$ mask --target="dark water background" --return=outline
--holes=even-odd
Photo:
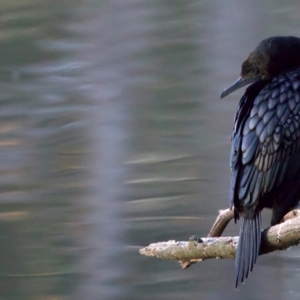
[[[139,256],[137,249],[152,242],[172,239],[185,240],[191,235],[205,236],[216,217],[218,209],[227,207],[229,176],[228,159],[233,118],[242,90],[220,100],[219,93],[238,77],[241,63],[263,38],[274,35],[300,35],[300,1],[229,1],[129,0],[93,1],[1,0],[0,6],[0,299],[45,299],[49,300],[74,299],[223,299],[300,299],[300,248],[260,257],[254,272],[238,292],[233,289],[233,260],[207,261],[182,271],[177,263]],[[225,232],[229,235],[237,235],[238,227],[233,224]],[[263,225],[268,226],[269,216],[266,212]]]

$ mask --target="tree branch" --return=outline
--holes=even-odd
[[[152,256],[163,259],[168,259],[177,260],[181,264],[182,268],[188,268],[191,264],[208,259],[217,259],[234,258],[235,256],[239,237],[211,237],[222,233],[226,226],[233,217],[233,212],[230,210],[224,210],[219,212],[219,214],[209,234],[209,237],[200,239],[193,237],[188,241],[177,241],[173,240],[166,242],[155,243],[139,250],[140,254],[148,256]],[[300,209],[294,209],[284,216],[283,223],[265,229],[262,233],[261,242],[260,255],[268,253],[277,250],[283,250],[300,243]]]
[[[226,210],[221,210],[220,209],[219,214],[210,231],[208,235],[208,237],[220,237],[228,224],[233,218],[234,217],[234,213],[233,209],[224,209]]]

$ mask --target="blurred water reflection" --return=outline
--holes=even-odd
[[[229,173],[228,160],[232,121],[241,91],[234,94],[227,100],[219,101],[219,92],[238,76],[240,63],[262,38],[276,34],[297,35],[299,5],[291,1],[281,3],[236,1],[135,1],[131,0],[91,1],[45,1],[28,0],[24,1],[1,1],[0,110],[0,299],[219,299],[273,299],[298,298],[297,247],[289,252],[276,253],[260,258],[254,273],[238,293],[233,288],[233,261],[207,261],[182,272],[177,263],[141,257],[138,253],[139,247],[159,240],[184,239],[193,234],[206,235],[219,209],[227,206]],[[227,234],[236,234],[239,227],[232,224],[227,230]],[[266,214],[264,219],[266,227],[269,219]]]

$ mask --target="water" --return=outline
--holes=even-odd
[[[237,293],[233,288],[233,261],[206,261],[183,271],[176,262],[147,258],[138,254],[139,248],[153,242],[172,239],[185,240],[193,234],[205,237],[219,210],[227,207],[229,176],[228,159],[233,118],[242,90],[221,101],[219,93],[237,78],[241,63],[261,39],[273,35],[298,35],[298,5],[291,1],[282,3],[235,1],[141,1],[126,0],[96,1],[29,1],[1,1],[0,113],[0,299],[212,299],[275,299],[298,298],[298,249],[274,253],[259,258],[255,271]],[[236,235],[239,227],[231,223],[225,234]],[[268,225],[270,215],[264,214],[264,226]]]

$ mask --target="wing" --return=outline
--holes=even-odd
[[[256,84],[249,87],[241,100],[238,112],[236,116],[232,139],[231,153],[230,157],[231,175],[230,200],[236,211],[235,217],[238,218],[238,212],[244,212],[250,216],[254,211],[258,203],[259,198],[281,184],[285,180],[292,179],[300,170],[300,76],[299,72],[295,71],[275,78],[263,87]],[[299,151],[299,164],[291,160],[291,156]]]

